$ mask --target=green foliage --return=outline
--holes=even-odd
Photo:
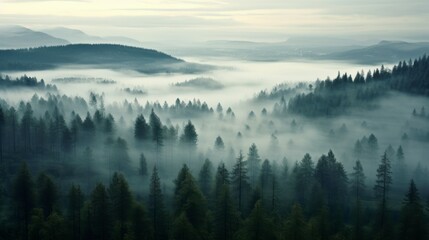
[[[292,211],[285,223],[285,233],[286,239],[295,240],[304,240],[308,239],[308,227],[303,215],[302,210],[299,204],[295,204],[292,208]]]
[[[205,233],[207,226],[206,218],[207,216],[206,201],[203,195],[200,191],[194,179],[186,165],[184,165],[178,176],[175,181],[175,185],[176,185],[174,198],[175,204],[175,217],[179,218],[183,213],[187,220],[192,226],[201,236]]]
[[[263,208],[260,202],[257,202],[248,218],[245,221],[240,229],[237,233],[237,239],[255,240],[259,240],[272,239],[272,240],[279,239],[278,232],[277,228],[270,217],[265,213]]]

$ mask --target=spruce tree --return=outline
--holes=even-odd
[[[71,232],[71,239],[76,240],[80,240],[81,238],[81,210],[83,206],[83,195],[81,191],[79,186],[72,185],[69,192],[68,199],[68,212],[67,210],[68,222],[70,227],[69,231]]]
[[[199,173],[199,177],[198,180],[201,191],[207,199],[209,198],[211,193],[212,193],[213,179],[213,167],[211,161],[208,159],[206,159]]]
[[[37,194],[38,204],[43,210],[45,218],[46,217],[47,217],[53,212],[54,208],[55,205],[57,201],[58,195],[56,187],[54,183],[50,177],[43,173],[41,174],[40,174],[37,180]]]
[[[26,163],[23,163],[14,181],[13,188],[13,203],[15,204],[19,226],[19,233],[22,239],[28,240],[28,236],[30,221],[31,212],[35,204],[35,199],[32,179]]]
[[[250,146],[247,157],[247,162],[249,177],[249,181],[252,188],[255,188],[258,181],[259,174],[260,170],[261,159],[259,155],[258,150],[255,144],[254,143]]]
[[[426,224],[425,218],[424,209],[421,203],[419,193],[415,184],[412,179],[408,191],[404,200],[401,215],[400,240],[426,240],[428,235],[427,222]]]
[[[156,152],[159,153],[160,149],[163,145],[164,136],[163,135],[162,124],[158,116],[154,113],[153,108],[150,115],[150,125],[152,132],[152,139],[155,143],[156,148]]]
[[[100,183],[98,183],[95,188],[92,192],[90,198],[91,221],[89,224],[92,230],[93,238],[101,240],[109,240],[111,235],[112,228],[111,221],[111,217],[109,209],[109,204],[108,193],[104,185]]]
[[[387,157],[387,155],[385,152],[382,157],[381,161],[377,170],[376,181],[374,188],[377,199],[379,201],[378,206],[376,219],[374,229],[374,233],[377,239],[383,240],[386,239],[390,239],[391,232],[388,228],[389,223],[388,220],[388,199],[390,188],[392,182],[390,161]]]
[[[154,235],[154,240],[167,240],[169,235],[168,234],[166,212],[164,205],[164,200],[161,188],[161,184],[160,180],[156,166],[155,165],[152,175],[150,184],[149,201],[149,217],[153,225]]]
[[[112,178],[108,191],[110,204],[111,216],[114,221],[115,235],[120,237],[117,239],[123,240],[127,233],[127,226],[130,216],[132,208],[133,198],[131,193],[127,182],[122,174],[115,172]]]
[[[231,176],[231,182],[234,195],[234,199],[236,199],[237,203],[237,207],[239,212],[242,213],[244,205],[246,194],[246,189],[248,185],[247,166],[241,151],[240,152],[240,153],[233,168]]]
[[[134,137],[138,140],[142,141],[143,140],[147,140],[150,135],[150,126],[147,124],[145,119],[143,115],[141,114],[136,118],[134,128]]]
[[[304,240],[308,239],[307,236],[307,224],[305,220],[303,215],[302,210],[299,204],[295,204],[292,208],[292,211],[287,219],[285,223],[285,233],[286,239],[293,240]]]
[[[363,233],[362,210],[362,205],[361,200],[365,190],[365,177],[362,166],[359,160],[357,160],[354,167],[353,166],[353,171],[351,175],[351,195],[354,196],[355,201],[354,214],[353,237],[353,239],[358,240],[363,239]]]
[[[139,175],[143,176],[147,176],[148,172],[147,174],[147,162],[145,157],[143,153],[140,155],[139,164]]]

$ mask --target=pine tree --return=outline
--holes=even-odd
[[[234,239],[234,235],[238,228],[240,222],[239,215],[233,203],[230,192],[228,183],[222,183],[222,185],[218,187],[220,192],[216,196],[216,205],[214,213],[214,238],[221,240],[230,240]]]
[[[134,127],[134,137],[138,140],[147,140],[150,135],[150,126],[147,124],[145,119],[143,115],[141,113],[136,119]]]
[[[42,239],[47,240],[51,240],[66,239],[68,235],[67,236],[66,224],[64,219],[61,215],[56,212],[54,212],[48,216],[42,230]]]
[[[218,136],[215,141],[215,149],[218,150],[224,150],[225,146],[224,147],[224,143],[221,137],[219,136]]]
[[[275,206],[277,197],[276,194],[277,183],[276,182],[274,173],[270,163],[269,160],[265,159],[262,165],[260,177],[261,200],[261,201],[266,210],[274,211]]]
[[[152,175],[150,184],[149,203],[149,217],[152,221],[154,232],[154,240],[167,240],[168,238],[167,222],[163,196],[161,188],[161,184],[160,180],[156,166],[155,165]]]
[[[154,113],[153,108],[150,115],[150,125],[152,132],[152,139],[155,143],[156,148],[156,152],[158,153],[163,145],[164,136],[163,135],[162,124],[158,116]]]
[[[139,175],[143,176],[147,176],[147,164],[146,159],[143,153],[140,155],[139,164]]]
[[[23,163],[14,182],[13,187],[13,201],[16,207],[17,215],[19,224],[20,234],[21,238],[27,240],[28,236],[30,221],[31,212],[34,206],[34,199],[35,199],[34,195],[33,184],[30,173],[28,170],[26,163]]]
[[[195,127],[192,123],[191,121],[188,121],[187,125],[185,126],[184,131],[180,139],[181,141],[189,147],[191,148],[195,148],[197,143],[198,138],[198,134],[196,132]]]
[[[44,216],[47,217],[52,213],[56,204],[58,196],[56,187],[50,177],[45,174],[41,173],[43,174],[40,174],[37,180],[37,190],[38,204],[43,210]]]
[[[208,159],[206,159],[199,173],[199,178],[198,180],[201,191],[207,199],[209,198],[211,193],[212,193],[213,179],[213,167],[211,161]]]
[[[263,206],[262,208],[261,204],[259,200],[255,205],[252,211],[237,234],[238,239],[249,240],[262,240],[269,239],[274,240],[278,239],[278,234],[275,226],[273,222],[269,217],[264,211]]]
[[[184,214],[186,218],[192,226],[197,232],[199,236],[204,236],[207,227],[206,223],[207,211],[206,206],[206,202],[204,197],[198,188],[196,183],[194,179],[186,165],[184,165],[178,175],[175,181],[175,192],[174,196],[175,208],[175,217],[177,218]]]
[[[310,155],[307,153],[304,157],[298,164],[296,171],[295,178],[295,191],[297,199],[300,204],[301,205],[307,207],[309,203],[310,197],[310,192],[312,188],[314,181],[314,164],[312,160]]]
[[[216,197],[220,195],[224,184],[229,185],[230,183],[230,178],[229,173],[224,163],[220,163],[217,169],[216,175],[215,178],[215,187],[214,196]]]
[[[250,184],[252,188],[255,188],[258,180],[260,169],[261,159],[258,153],[258,149],[254,143],[250,146],[247,158],[247,165],[248,167]]]
[[[81,238],[81,210],[83,206],[83,195],[81,191],[79,186],[72,185],[69,192],[68,199],[68,210],[67,212],[68,220],[70,228],[71,236],[72,234],[71,239],[76,240],[80,240]]]
[[[377,238],[382,240],[387,239],[391,239],[389,238],[388,219],[388,197],[390,186],[392,182],[390,161],[387,157],[386,152],[382,157],[381,162],[377,170],[376,180],[376,184],[374,187],[375,193],[377,198],[380,202],[379,203],[376,220],[374,228],[375,233]]]
[[[5,122],[5,118],[3,110],[1,106],[0,107],[0,164],[4,163],[3,162],[3,137]]]
[[[243,208],[244,198],[246,194],[246,188],[248,184],[247,168],[246,163],[242,154],[240,150],[240,153],[233,168],[232,172],[231,181],[234,195],[234,199],[236,199],[238,208],[238,211],[242,213]]]
[[[404,180],[407,179],[407,167],[405,162],[405,158],[402,146],[399,146],[396,152],[396,159],[393,170],[393,175],[398,183],[402,184],[406,185],[405,184]]]
[[[426,226],[425,218],[424,209],[421,203],[419,193],[413,180],[411,181],[408,192],[404,201],[401,214],[400,240],[426,240],[428,235],[427,224]]]
[[[108,194],[103,184],[98,183],[95,188],[91,194],[90,198],[91,220],[93,220],[89,223],[92,229],[93,239],[106,240],[110,239],[111,233],[111,217],[109,213],[109,203]]]
[[[285,225],[286,239],[291,240],[303,240],[307,239],[307,224],[305,220],[303,215],[302,210],[299,204],[295,204],[292,208],[292,212],[291,213],[287,219]]]
[[[127,234],[127,230],[126,226],[130,218],[132,207],[132,203],[133,199],[127,182],[122,174],[115,172],[112,178],[108,191],[110,203],[111,215],[114,221],[115,225],[115,230],[117,230],[118,239],[123,240]]]
[[[136,204],[133,208],[131,216],[132,222],[131,226],[133,234],[133,239],[140,240],[150,240],[154,239],[154,235],[153,230],[148,214],[144,208],[142,204]]]
[[[355,199],[354,219],[353,232],[353,239],[358,240],[363,239],[363,234],[362,211],[362,207],[361,200],[363,193],[364,195],[365,187],[365,176],[363,170],[363,168],[359,160],[357,160],[354,167],[353,168],[353,172],[351,175],[351,193],[354,197]]]

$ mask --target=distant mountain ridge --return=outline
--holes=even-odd
[[[348,60],[364,64],[376,64],[390,62],[396,62],[402,59],[411,59],[416,58],[425,54],[429,54],[429,42],[419,42],[413,43],[402,41],[388,41],[384,40],[374,45],[346,51],[331,53],[321,57],[325,59],[342,60]]]
[[[36,31],[20,26],[0,26],[0,49],[12,49],[45,46],[63,45],[70,44],[70,42],[64,39],[54,37],[42,32]]]
[[[175,72],[188,73],[201,72],[212,68],[208,66],[190,63],[161,52],[155,50],[111,44],[69,44],[71,45],[32,48],[28,49],[6,50],[0,50],[0,70],[10,71],[33,70],[42,70],[51,69],[67,65],[86,67],[133,70],[144,73],[171,73]]]
[[[133,46],[138,47],[142,47],[143,43],[137,40],[131,38],[120,36],[114,36],[102,37],[98,36],[90,35],[80,30],[62,27],[56,27],[58,28],[43,29],[41,31],[50,35],[58,38],[65,39],[71,43],[76,44],[81,43],[98,44],[102,43],[111,44],[117,44]]]

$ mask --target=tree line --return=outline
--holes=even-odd
[[[422,199],[415,181],[411,179],[406,190],[401,194],[404,200],[400,203],[392,196],[395,188],[391,162],[386,151],[379,160],[373,187],[368,186],[363,164],[358,159],[351,172],[347,173],[332,151],[321,156],[315,163],[308,153],[290,169],[285,162],[281,167],[268,160],[261,161],[256,145],[252,145],[246,157],[240,152],[231,170],[221,163],[215,169],[212,162],[206,159],[198,175],[194,175],[185,163],[177,174],[172,191],[165,191],[156,165],[152,170],[150,179],[140,181],[149,185],[148,191],[141,195],[132,191],[123,173],[115,172],[107,184],[100,182],[86,195],[78,184],[71,184],[66,192],[62,193],[56,178],[42,172],[35,179],[25,162],[20,166],[7,189],[8,194],[2,194],[2,222],[0,233],[6,239],[223,239],[375,239],[398,239],[423,240],[428,239],[429,211],[429,197],[427,202]]]

